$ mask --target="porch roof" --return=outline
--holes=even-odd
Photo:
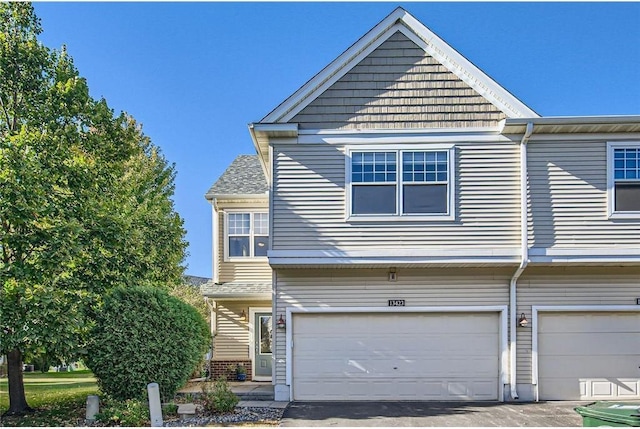
[[[200,287],[201,292],[204,297],[211,298],[218,300],[251,300],[260,299],[271,300],[272,296],[272,286],[270,282],[258,282],[254,283],[242,282],[230,282],[219,284],[209,281]]]

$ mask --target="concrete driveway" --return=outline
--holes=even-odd
[[[280,426],[289,427],[347,427],[370,426],[403,427],[407,426],[418,427],[582,427],[582,417],[573,410],[575,406],[587,404],[589,402],[550,402],[528,403],[466,402],[397,402],[292,402],[285,411]]]

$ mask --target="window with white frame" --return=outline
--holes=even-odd
[[[609,143],[609,188],[610,208],[611,214],[632,214],[640,216],[640,142],[623,142],[619,143]]]
[[[421,150],[412,148],[395,150],[351,150],[349,163],[350,215],[355,217],[380,216],[423,216],[439,218],[450,217],[453,211],[452,204],[452,168],[453,148]]]
[[[230,258],[243,258],[266,257],[268,248],[269,234],[268,213],[237,212],[227,213],[227,256]]]

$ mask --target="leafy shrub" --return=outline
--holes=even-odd
[[[120,401],[112,399],[107,399],[102,406],[102,411],[96,414],[95,418],[97,422],[103,423],[108,426],[119,426],[134,427],[145,426],[150,423],[150,418],[149,409],[143,401],[129,399],[125,401]]]
[[[231,412],[239,402],[239,398],[230,389],[229,385],[225,379],[222,377],[213,383],[203,383],[202,389],[203,391],[202,395],[203,407],[206,412],[213,413]]]
[[[142,287],[120,288],[113,290],[105,296],[103,306],[97,313],[95,326],[92,330],[90,343],[88,347],[87,366],[93,371],[103,392],[118,400],[145,398],[148,383],[156,382],[159,386],[161,397],[166,400],[172,399],[176,391],[187,382],[188,378],[209,347],[209,331],[206,323],[194,308],[158,288]]]

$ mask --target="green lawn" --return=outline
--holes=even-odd
[[[71,372],[25,373],[24,377],[26,397],[28,404],[37,411],[27,416],[19,418],[3,418],[0,426],[76,426],[78,419],[84,419],[84,409],[88,395],[96,394],[99,390],[92,372],[84,370]],[[7,378],[1,378],[0,383],[0,415],[8,409],[8,391]]]

